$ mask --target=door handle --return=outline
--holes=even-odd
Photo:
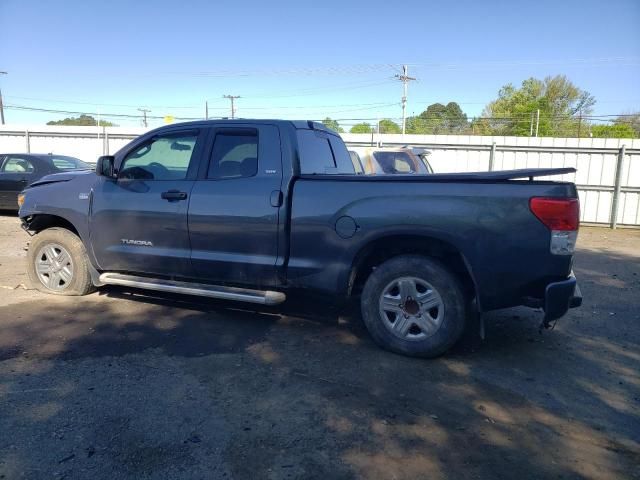
[[[176,190],[168,190],[170,191],[162,192],[161,194],[161,198],[166,200],[171,201],[185,200],[187,197],[187,193]]]
[[[271,206],[276,207],[281,207],[283,202],[283,195],[282,191],[279,190],[275,190],[271,192],[270,199]]]

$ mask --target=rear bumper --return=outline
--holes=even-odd
[[[570,308],[579,307],[582,303],[582,295],[576,279],[572,272],[570,276],[565,280],[551,283],[546,286],[543,307],[545,313],[544,322],[546,323],[557,319],[565,315]]]

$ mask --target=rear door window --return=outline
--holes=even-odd
[[[258,170],[258,131],[254,129],[239,128],[239,129],[226,128],[218,131],[215,136],[207,177],[209,179],[245,178],[255,176]]]

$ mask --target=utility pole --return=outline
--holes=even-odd
[[[582,116],[582,108],[580,108],[579,111],[579,115],[578,132],[578,138],[582,137],[581,136],[581,132]]]
[[[539,125],[540,111],[541,110],[537,109],[536,116],[536,124],[535,133],[535,137],[538,137]]]
[[[3,104],[1,88],[0,91],[0,125],[4,125],[5,124],[4,113],[4,108]],[[0,75],[7,75],[7,72],[3,71],[0,71]]]
[[[406,123],[406,114],[407,92],[408,82],[417,80],[416,78],[408,76],[408,66],[403,64],[403,75],[395,75],[395,77],[403,83],[402,109],[402,134],[405,135]]]
[[[535,113],[531,112],[530,125],[530,137],[534,136],[533,135],[533,122],[534,114]]]
[[[205,120],[208,120],[208,115],[209,117],[208,110],[209,112],[208,107],[208,101],[205,101]]]
[[[237,99],[241,98],[240,96],[228,95],[223,95],[223,98],[227,98],[230,99],[231,103],[231,119],[234,119],[235,117],[235,99]]]
[[[146,129],[148,126],[147,117],[147,113],[150,112],[151,112],[151,110],[142,108],[138,108],[138,112],[139,111],[143,113],[143,124]]]

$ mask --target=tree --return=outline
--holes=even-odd
[[[428,128],[427,121],[423,118],[419,116],[411,116],[406,119],[405,129],[407,134],[428,134]]]
[[[354,125],[350,130],[350,133],[371,133],[372,131],[371,125],[369,123],[363,122],[364,123],[359,123]]]
[[[401,127],[390,119],[383,119],[379,121],[379,127],[380,133],[387,134],[395,134],[402,133]]]
[[[420,115],[407,118],[406,125],[406,132],[413,134],[461,134],[467,132],[469,128],[469,124],[467,116],[456,102],[449,102],[447,105],[436,103],[429,105]]]
[[[325,126],[337,132],[338,133],[344,133],[344,131],[339,125],[338,121],[332,119],[328,117],[326,117],[322,122]]]
[[[466,115],[456,102],[449,102],[446,106],[440,103],[430,104],[426,110],[421,113],[419,117],[426,121],[426,133],[431,134],[455,134],[462,133],[468,129],[468,120]]]
[[[538,128],[538,136],[575,136],[588,134],[588,124],[580,118],[591,113],[595,100],[593,96],[577,87],[566,76],[558,75],[553,77],[548,76],[543,80],[532,78],[524,80],[520,88],[516,88],[511,84],[503,85],[498,94],[498,98],[487,105],[483,112],[490,133],[496,135],[515,135],[526,136],[530,135],[532,121],[535,125],[538,109],[540,113]]]
[[[56,121],[51,121],[47,122],[47,125],[55,125],[78,126],[94,126],[98,125],[97,121],[94,117],[89,115],[82,114],[78,117],[72,117],[66,118],[62,120]],[[100,120],[99,125],[104,127],[117,126],[111,122]]]
[[[615,125],[629,125],[634,131],[636,137],[640,137],[640,112],[636,112],[634,113],[626,114],[618,117],[614,122]]]
[[[636,138],[636,133],[630,124],[626,123],[615,123],[612,125],[592,125],[590,129],[593,137],[598,138]]]

